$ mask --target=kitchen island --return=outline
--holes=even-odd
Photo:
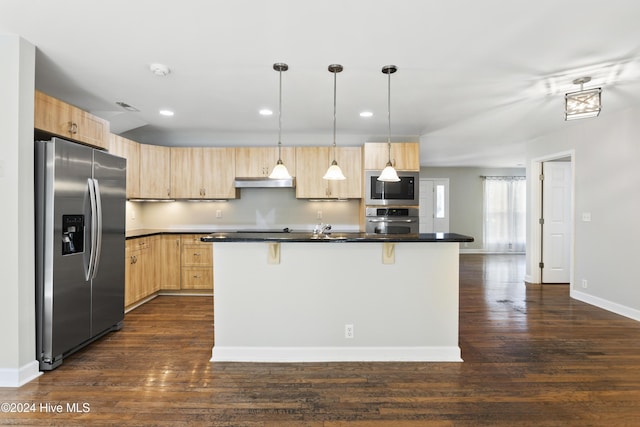
[[[214,252],[214,310],[215,340],[211,361],[264,362],[389,361],[461,361],[458,339],[458,271],[460,243],[474,241],[471,237],[451,233],[373,236],[360,233],[336,233],[318,236],[310,233],[214,233],[201,240],[216,243]]]

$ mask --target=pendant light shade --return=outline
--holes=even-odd
[[[278,138],[278,160],[269,177],[272,179],[291,179],[292,177],[288,171],[281,158],[281,150],[282,142],[281,144],[282,122],[281,118],[282,116],[282,72],[288,70],[288,65],[284,63],[275,63],[273,66],[274,70],[279,71],[279,97]]]
[[[336,151],[336,75],[343,70],[343,66],[339,64],[332,64],[328,66],[328,70],[334,74],[334,92],[333,115],[333,143],[332,147],[333,153],[333,159],[330,166],[327,171],[323,177],[323,179],[328,180],[345,180],[346,178],[338,165],[335,157]]]
[[[382,68],[382,73],[387,74],[388,78],[388,139],[387,143],[388,153],[388,161],[385,167],[377,179],[378,181],[389,182],[396,182],[401,181],[397,173],[391,162],[391,143],[390,139],[391,131],[391,123],[390,100],[391,94],[390,83],[390,79],[391,75],[397,71],[397,67],[394,65],[387,65]]]

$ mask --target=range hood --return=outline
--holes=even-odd
[[[235,187],[238,188],[295,188],[295,178],[283,179],[273,179],[266,177],[235,177]]]

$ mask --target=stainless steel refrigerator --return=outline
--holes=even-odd
[[[126,160],[108,153],[54,137],[51,141],[35,141],[36,269],[37,356],[41,370],[52,370],[59,366],[65,357],[107,333],[122,328],[124,318],[125,246]]]

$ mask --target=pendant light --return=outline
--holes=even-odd
[[[601,96],[602,88],[596,88],[584,90],[583,85],[591,81],[591,77],[584,77],[573,80],[573,84],[580,84],[580,90],[576,92],[566,93],[565,96],[565,121],[585,118],[596,117],[600,114],[601,108]]]
[[[281,144],[282,122],[281,118],[282,114],[282,72],[288,70],[288,65],[284,63],[273,63],[273,69],[279,72],[279,114],[278,121],[279,125],[278,138],[278,159],[276,165],[269,176],[272,179],[291,179],[292,177],[288,171],[281,158],[281,150],[282,142]]]
[[[397,72],[397,67],[394,65],[387,65],[382,68],[382,73],[387,74],[388,78],[388,139],[387,143],[388,153],[388,161],[385,168],[383,170],[377,180],[385,182],[396,182],[401,181],[395,169],[393,168],[391,160],[391,140],[390,142],[391,129],[390,97],[391,96],[390,81],[391,74]]]
[[[336,155],[336,74],[343,71],[343,66],[339,64],[332,64],[328,66],[328,70],[334,74],[334,102],[333,107],[334,111],[333,116],[333,159],[330,166],[327,171],[323,177],[323,179],[328,180],[345,180],[346,178],[337,163],[335,153]]]

